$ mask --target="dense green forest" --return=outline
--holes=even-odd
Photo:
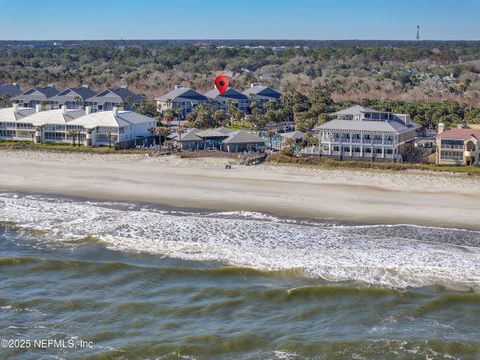
[[[19,82],[23,89],[33,85],[55,84],[59,88],[87,84],[97,90],[110,86],[124,85],[151,100],[169,91],[177,84],[193,87],[201,92],[211,89],[216,71],[231,72],[232,86],[243,90],[255,81],[273,87],[285,93],[285,107],[271,108],[266,116],[254,113],[253,121],[295,120],[300,128],[309,128],[314,123],[325,121],[327,112],[355,102],[381,109],[411,113],[414,120],[426,126],[434,125],[440,121],[453,125],[464,121],[479,122],[480,94],[480,42],[389,42],[347,41],[343,42],[275,41],[262,42],[217,40],[208,42],[170,41],[164,43],[152,41],[106,42],[67,42],[55,47],[14,42],[0,42],[0,82]],[[288,46],[280,51],[275,51],[271,46]],[[206,113],[215,113],[213,109],[200,109]],[[221,119],[224,115],[217,113],[216,118]]]

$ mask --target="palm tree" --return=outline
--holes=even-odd
[[[171,132],[170,128],[163,126],[156,126],[158,127],[154,127],[147,130],[151,132],[151,133],[157,135],[159,138],[159,143],[162,144],[164,140]]]
[[[45,100],[41,100],[43,101],[40,101],[40,105],[42,110],[45,110],[47,105],[47,102]]]
[[[273,130],[268,130],[267,133],[266,133],[269,138],[270,146],[271,149],[273,149],[273,138],[276,132]]]
[[[186,131],[181,125],[177,130],[178,136],[179,134],[179,140],[180,146],[182,149],[181,139],[182,141],[182,134]]]
[[[82,104],[82,99],[81,97],[77,95],[77,96],[74,97],[75,104],[79,107],[77,108],[80,108]]]

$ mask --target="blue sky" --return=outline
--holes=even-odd
[[[242,0],[230,1],[204,0],[0,0],[0,40],[51,39],[254,39],[357,39],[414,40],[417,23],[421,25],[421,39],[453,40],[457,39],[480,40],[480,0]]]

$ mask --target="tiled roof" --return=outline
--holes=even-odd
[[[456,128],[454,129],[446,130],[437,136],[438,138],[443,139],[465,139],[469,137],[473,137],[477,139],[478,140],[480,140],[480,130],[473,129],[469,129],[461,128],[463,129]]]

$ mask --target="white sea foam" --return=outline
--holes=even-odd
[[[307,275],[334,281],[354,280],[382,286],[404,288],[409,286],[416,287],[438,284],[480,290],[480,232],[405,225],[387,226],[338,226],[286,220],[258,213],[237,212],[200,214],[184,212],[174,212],[123,204],[73,201],[32,196],[22,196],[6,193],[0,195],[0,221],[12,221],[21,226],[42,230],[48,230],[51,235],[45,239],[50,245],[72,246],[70,240],[88,236],[96,236],[107,242],[112,250],[146,252],[159,255],[197,261],[218,261],[229,265],[250,267],[265,270],[303,269]]]

